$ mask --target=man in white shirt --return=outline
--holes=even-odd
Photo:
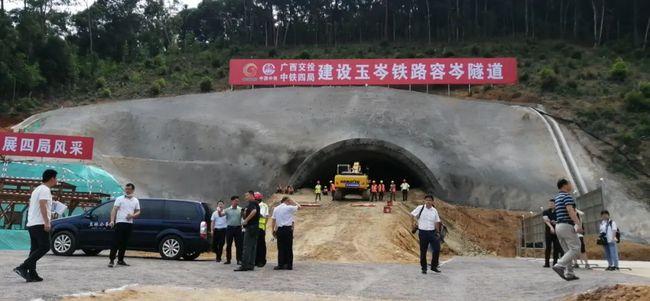
[[[400,184],[400,188],[402,192],[402,201],[405,202],[407,201],[408,197],[408,192],[410,188],[410,186],[407,182],[406,179],[403,179],[403,181],[401,185]]]
[[[284,197],[281,201],[281,204],[274,208],[272,216],[272,220],[273,236],[277,238],[278,260],[278,266],[274,267],[274,270],[292,270],[293,266],[293,232],[294,218],[295,214],[300,207],[301,206],[288,197]]]
[[[211,225],[213,241],[213,249],[216,255],[216,262],[221,262],[222,255],[225,242],[225,238],[227,226],[227,219],[224,208],[224,203],[221,199],[217,204],[217,210],[215,210],[211,217]]]
[[[437,211],[433,204],[433,196],[427,195],[425,198],[425,204],[415,208],[411,213],[417,223],[419,235],[420,253],[420,262],[423,274],[427,274],[427,266],[426,255],[430,245],[432,248],[432,253],[431,270],[437,273],[441,273],[438,267],[439,263],[440,243],[440,234],[441,220]]]
[[[52,197],[50,189],[57,185],[57,171],[49,169],[43,172],[42,177],[42,184],[35,188],[31,194],[26,225],[28,229],[31,244],[29,256],[22,264],[13,270],[28,282],[38,282],[43,280],[36,271],[36,263],[41,258],[49,251],[50,243],[50,239],[51,219]]]
[[[111,212],[111,217],[109,226],[114,228],[114,238],[109,257],[110,261],[108,265],[109,269],[113,267],[116,254],[119,250],[117,265],[129,266],[124,260],[125,252],[133,227],[133,220],[140,216],[140,207],[139,200],[134,197],[135,186],[131,183],[127,183],[125,187],[126,194],[117,198],[114,203],[114,206]]]
[[[608,262],[608,266],[607,271],[614,271],[619,270],[618,263],[619,265],[619,259],[617,245],[618,241],[616,235],[618,228],[616,223],[610,217],[609,210],[602,210],[601,213],[601,217],[602,219],[599,228],[600,237],[607,243],[603,246],[606,258]]]

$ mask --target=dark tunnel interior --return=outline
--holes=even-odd
[[[337,164],[353,164],[353,162],[360,162],[364,173],[368,174],[370,179],[378,181],[383,180],[387,187],[392,179],[398,186],[405,178],[412,188],[422,187],[423,181],[418,174],[408,162],[401,161],[399,156],[393,156],[386,152],[379,152],[374,150],[360,149],[341,149],[333,154],[323,155],[323,158],[312,158],[318,160],[318,163],[308,170],[306,174],[295,184],[299,187],[310,188],[319,180],[323,183],[328,183],[333,180],[336,173]]]

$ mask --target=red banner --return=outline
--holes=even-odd
[[[333,59],[313,60],[241,59],[234,59],[230,61],[229,81],[230,85],[260,85],[307,86],[316,85],[320,86],[335,85],[391,85],[426,84],[517,84],[517,62],[515,58],[428,58],[426,59]]]
[[[67,136],[42,134],[24,133],[0,132],[0,154],[10,156],[46,157],[70,159],[76,159],[91,160],[93,152],[94,139],[89,137]]]

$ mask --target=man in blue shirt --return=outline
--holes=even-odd
[[[556,221],[555,231],[561,246],[565,253],[553,267],[553,269],[559,276],[568,281],[580,279],[573,274],[573,262],[580,254],[580,241],[577,234],[583,232],[576,210],[575,200],[571,194],[573,188],[571,183],[567,179],[562,179],[557,182],[557,186],[560,191],[554,198],[555,205]]]

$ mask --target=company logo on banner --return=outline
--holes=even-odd
[[[431,58],[427,59],[336,59],[312,60],[240,59],[230,60],[229,83],[233,85],[391,85],[420,84],[517,84],[517,62],[515,58]]]
[[[68,136],[25,133],[0,132],[0,155],[17,156],[40,157],[45,157],[69,159],[76,159],[91,160],[93,152],[94,139],[89,137]]]

